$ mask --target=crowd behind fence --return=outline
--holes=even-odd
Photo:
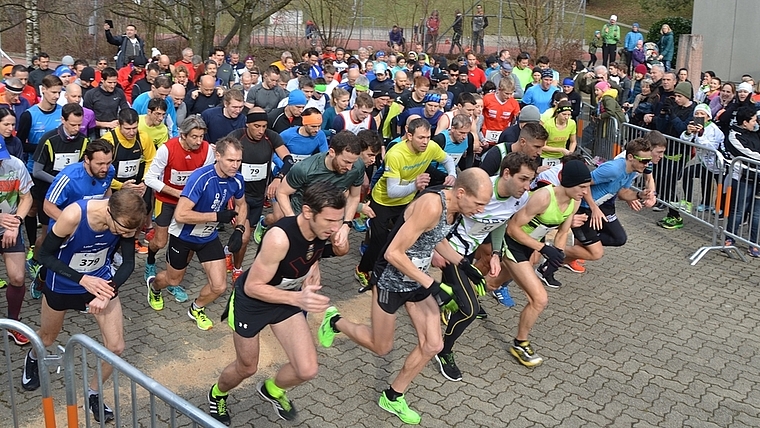
[[[3,351],[5,355],[5,376],[7,382],[0,382],[0,410],[4,416],[9,412],[13,427],[30,426],[29,421],[39,416],[39,409],[42,408],[44,428],[56,428],[55,410],[50,383],[50,367],[62,362],[66,397],[66,427],[76,428],[82,425],[88,428],[92,425],[88,400],[84,398],[83,414],[79,402],[80,398],[88,396],[89,377],[90,370],[96,370],[101,397],[105,391],[101,373],[101,361],[114,367],[111,375],[113,407],[115,426],[148,427],[173,427],[182,426],[220,428],[224,426],[196,406],[182,398],[122,359],[88,336],[81,334],[73,335],[64,346],[62,357],[47,353],[42,341],[31,328],[18,321],[0,318],[0,330],[3,336]],[[27,400],[20,396],[19,368],[23,366],[23,358],[14,362],[11,356],[19,354],[11,349],[5,329],[16,330],[28,337],[36,354],[47,363],[39,365],[41,401],[43,406],[31,406],[32,411],[21,409],[19,404]],[[94,410],[99,413],[100,427],[108,426],[104,413],[104,407]],[[81,394],[77,393],[77,383],[82,387]],[[25,393],[36,398],[37,392]],[[123,383],[122,378],[127,378],[127,385]]]
[[[688,219],[710,229],[708,243],[696,249],[690,258],[692,266],[696,264],[711,251],[723,251],[729,256],[746,260],[735,244],[740,243],[749,247],[750,253],[760,253],[760,179],[760,161],[744,157],[738,157],[727,160],[722,150],[666,135],[667,144],[663,158],[653,166],[652,172],[658,204],[671,215]],[[583,128],[592,127],[593,140],[581,146],[581,151],[593,165],[612,159],[625,149],[627,142],[644,136],[652,130],[625,123],[620,124],[615,118],[601,120],[582,116]],[[639,180],[635,185],[644,186],[643,181]]]

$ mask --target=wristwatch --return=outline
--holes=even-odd
[[[344,220],[343,223],[345,225],[349,225],[349,227],[352,223],[352,221],[350,220]]]

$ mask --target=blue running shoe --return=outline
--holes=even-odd
[[[354,229],[358,232],[365,232],[367,229],[366,218],[363,214],[359,216],[359,217],[352,220],[352,225]]]
[[[175,300],[180,303],[185,302],[188,300],[188,296],[185,290],[180,286],[169,286],[168,288],[167,286],[167,291],[174,296]]]
[[[43,293],[36,274],[35,275],[30,285],[30,294],[32,298],[36,300],[41,298]]]
[[[515,306],[515,303],[511,297],[509,293],[508,287],[506,283],[492,293],[493,297],[501,304],[507,307],[511,307]]]

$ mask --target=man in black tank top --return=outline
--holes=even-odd
[[[347,197],[336,185],[326,182],[318,182],[306,189],[303,199],[303,211],[297,216],[284,218],[275,223],[265,235],[253,264],[235,283],[227,308],[228,323],[234,331],[234,341],[237,358],[225,368],[208,395],[211,416],[229,426],[230,417],[227,407],[228,392],[257,371],[259,356],[259,334],[268,324],[288,355],[294,356],[295,360],[284,363],[275,376],[259,383],[257,389],[260,395],[272,404],[281,419],[290,420],[296,418],[296,410],[284,391],[316,377],[318,367],[316,351],[306,319],[301,312],[324,312],[329,306],[329,298],[317,293],[321,289],[319,263],[325,243],[342,226]]]
[[[403,395],[413,379],[443,347],[438,306],[451,299],[451,288],[435,280],[427,273],[434,249],[446,260],[461,267],[472,280],[480,281],[484,279],[468,260],[454,250],[445,238],[460,215],[470,216],[482,212],[492,195],[491,181],[482,169],[470,168],[459,174],[452,189],[429,191],[410,203],[391,234],[372,275],[374,299],[372,305],[370,326],[361,325],[342,318],[335,307],[328,308],[318,331],[318,337],[322,346],[330,347],[336,333],[343,332],[354,342],[383,356],[392,350],[395,328],[396,312],[402,305],[406,308],[419,339],[418,345],[407,357],[399,374],[381,395],[378,403],[381,408],[396,415],[406,424],[419,424],[421,417],[417,412],[409,408]]]

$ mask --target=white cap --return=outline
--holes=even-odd
[[[613,15],[610,16],[610,21],[617,21],[617,16],[613,14]]]
[[[151,51],[151,57],[161,56],[161,53],[157,48],[153,47]]]

